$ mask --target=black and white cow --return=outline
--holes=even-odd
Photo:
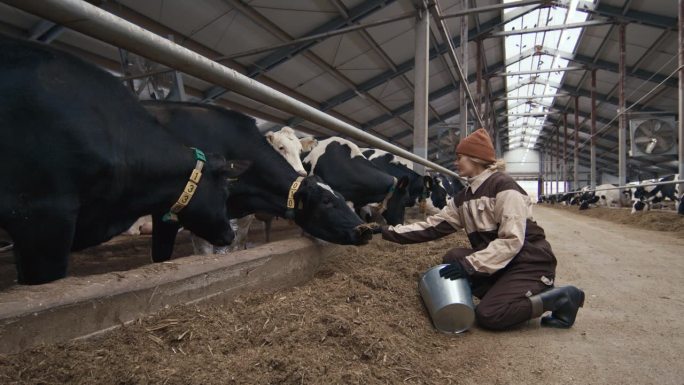
[[[413,207],[418,201],[427,199],[429,195],[430,189],[433,185],[431,176],[422,176],[413,170],[413,162],[382,150],[371,148],[363,148],[361,150],[364,156],[383,171],[397,178],[407,177],[409,181],[409,185],[408,190],[409,198],[407,202],[407,207]]]
[[[436,173],[433,177],[433,179],[437,179],[442,182],[440,183],[445,189],[447,193],[448,197],[452,198],[456,196],[459,192],[465,188],[465,186],[461,180],[457,178],[445,175],[440,173]]]
[[[70,252],[99,244],[126,230],[141,216],[153,214],[163,217],[185,191],[194,190],[194,195],[185,208],[178,213],[180,224],[216,244],[228,244],[234,239],[227,214],[228,178],[236,177],[246,167],[245,163],[226,162],[222,156],[207,153],[199,181],[194,188],[188,184],[191,173],[197,170],[199,154],[172,136],[143,109],[133,95],[112,75],[72,55],[45,45],[0,36],[0,173],[4,181],[0,184],[0,227],[6,230],[13,240],[19,284],[41,284],[66,276]]]
[[[679,213],[684,215],[684,208],[682,205],[682,195],[684,192],[680,191],[679,184],[665,184],[667,185],[645,186],[639,185],[633,188],[632,195],[633,202],[632,213],[644,210],[649,210],[652,205],[668,200],[673,202],[677,208]],[[642,184],[657,182],[663,182],[679,180],[679,174],[674,174],[658,179],[644,181]]]
[[[368,242],[372,236],[370,230],[346,204],[343,198],[320,178],[316,176],[302,177],[272,146],[259,132],[254,119],[221,107],[195,103],[167,102],[150,102],[142,103],[148,111],[170,132],[188,146],[203,146],[211,151],[251,161],[253,165],[231,187],[231,196],[228,202],[228,211],[231,217],[240,218],[255,213],[264,213],[291,219],[311,235],[333,243],[361,245]],[[177,229],[160,222],[159,218],[155,218],[153,233],[153,260],[158,261],[168,260],[170,252],[165,246],[175,239]],[[289,209],[287,204],[291,194],[295,207]],[[298,178],[302,178],[297,188]]]
[[[614,184],[603,184],[596,187],[595,190],[588,190],[581,195],[580,199],[580,210],[588,209],[593,204],[598,206],[609,207],[615,206],[618,207],[627,206],[631,200],[631,196],[629,189],[625,188],[622,192],[618,189],[614,189],[618,186]]]
[[[393,225],[404,223],[405,209],[407,204],[409,180],[407,176],[396,178],[384,171],[366,158],[355,144],[348,140],[338,137],[332,137],[319,142],[306,156],[303,162],[310,174],[320,176],[332,187],[341,193],[345,200],[350,201],[357,210],[368,204],[377,203],[381,205],[381,212],[388,224]]]

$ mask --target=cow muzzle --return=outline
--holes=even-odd
[[[354,232],[356,237],[356,245],[364,245],[368,243],[372,239],[373,235],[372,227],[368,224],[364,223],[354,228]]]

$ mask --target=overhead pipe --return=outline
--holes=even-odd
[[[485,127],[484,123],[480,114],[478,106],[475,105],[475,100],[468,86],[468,82],[467,75],[464,73],[463,68],[456,54],[454,45],[446,24],[442,18],[441,20],[441,12],[439,4],[437,0],[430,0],[430,10],[440,33],[441,38],[447,46],[447,53],[454,67],[460,82],[464,83],[465,87],[464,89],[469,102],[472,106],[472,112],[477,120],[480,127]]]
[[[374,136],[285,94],[261,83],[195,52],[183,47],[84,1],[76,0],[1,0],[1,2],[116,46],[189,74],[285,112],[293,114],[311,122],[370,145],[426,166],[436,171],[462,179],[457,173]]]

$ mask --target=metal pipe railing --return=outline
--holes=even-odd
[[[84,1],[78,0],[0,0],[4,3],[77,31],[189,74],[285,112],[298,116],[306,120],[407,159],[437,171],[462,179],[457,173],[365,132],[353,126],[289,96],[195,52],[190,50]]]
[[[621,186],[615,186],[598,189],[594,189],[580,190],[568,191],[560,192],[552,194],[544,194],[547,195],[566,194],[584,192],[591,192],[602,191],[617,190],[628,189],[640,187],[646,187],[664,185],[673,184],[684,183],[684,179],[682,180],[678,180],[658,182],[652,182],[635,184],[629,185],[629,184]]]

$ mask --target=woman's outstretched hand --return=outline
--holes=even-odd
[[[373,223],[369,223],[368,226],[370,227],[373,234],[377,234],[382,233],[383,228],[387,227],[374,222]]]

